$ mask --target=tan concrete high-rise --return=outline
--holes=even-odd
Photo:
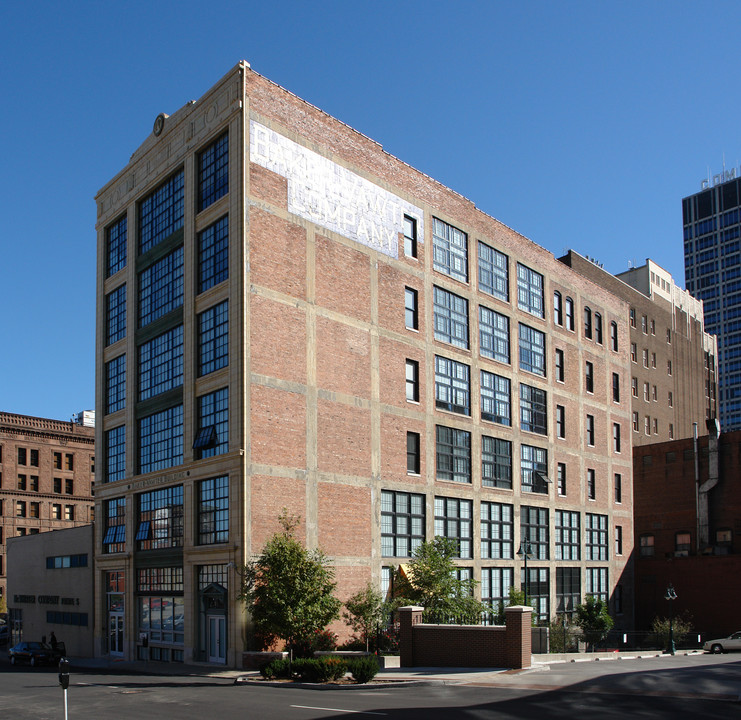
[[[495,606],[526,579],[517,549],[530,547],[527,586],[541,621],[571,610],[588,592],[607,598],[620,628],[632,625],[632,582],[627,562],[633,546],[628,303],[566,266],[544,249],[478,210],[473,203],[393,157],[376,143],[239,63],[198,101],[155,119],[153,130],[126,165],[98,194],[97,439],[103,458],[96,535],[98,653],[112,656],[240,665],[242,651],[252,643],[248,616],[238,599],[239,569],[278,528],[282,508],[302,518],[299,534],[309,547],[321,546],[335,566],[342,601],[369,582],[385,588],[392,568],[407,561],[419,543],[440,533],[458,542],[461,573],[480,581],[480,597]],[[588,309],[591,321],[587,332],[580,320]]]

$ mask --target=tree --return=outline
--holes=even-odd
[[[417,549],[409,565],[409,574],[405,581],[398,582],[397,597],[394,604],[398,607],[402,603],[418,604],[425,608],[426,617],[444,621],[451,619],[460,622],[479,623],[483,613],[491,609],[474,598],[474,591],[477,583],[472,579],[458,579],[457,567],[454,561],[457,555],[457,546],[454,540],[438,536],[432,540],[421,544]]]
[[[328,559],[319,549],[308,550],[293,536],[300,519],[288,515],[284,508],[279,518],[284,530],[273,535],[266,543],[259,557],[244,568],[241,598],[250,606],[257,640],[264,647],[270,646],[279,638],[285,641],[286,647],[298,656],[310,655],[315,641],[330,622],[339,618],[340,601],[333,596],[336,585],[333,569],[329,565]]]
[[[672,619],[671,626],[674,640],[676,645],[682,643],[692,630],[692,619],[688,616],[677,616]],[[652,623],[651,631],[656,634],[659,648],[667,648],[670,644],[670,618],[665,618],[655,617]]]
[[[595,645],[604,639],[613,625],[613,620],[609,614],[607,606],[600,598],[591,595],[586,597],[585,603],[576,606],[576,618],[574,622],[580,628],[585,641],[592,651]]]
[[[384,600],[380,592],[368,583],[365,588],[348,599],[345,604],[346,609],[343,613],[344,620],[354,631],[360,635],[366,646],[366,652],[369,648],[369,637],[384,619],[386,614]]]

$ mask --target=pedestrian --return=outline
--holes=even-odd
[[[46,635],[45,635],[43,636],[42,637],[42,644],[46,645]]]
[[[56,651],[57,645],[57,639],[54,632],[52,631],[50,635],[50,644],[52,649]]]

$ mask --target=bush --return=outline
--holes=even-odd
[[[347,651],[363,651],[366,649],[366,645],[365,641],[360,638],[353,636],[337,648],[340,650]]]
[[[321,630],[317,629],[312,633],[306,636],[302,636],[295,638],[293,642],[286,645],[286,650],[293,651],[294,657],[301,658],[311,658],[315,651],[331,651],[337,649],[337,635],[328,629]]]
[[[374,656],[363,656],[365,657],[354,658],[347,663],[349,671],[356,682],[360,684],[366,683],[372,680],[378,672],[379,668],[378,662]]]
[[[314,659],[304,658],[293,661],[293,672],[300,677],[302,681],[315,683],[328,682],[342,678],[347,671],[347,664],[342,658],[334,657],[324,657]]]
[[[292,676],[290,659],[276,659],[263,664],[259,668],[260,673],[264,679],[290,679]]]

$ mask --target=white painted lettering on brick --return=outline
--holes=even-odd
[[[421,209],[342,166],[306,148],[259,123],[250,121],[250,161],[286,178],[288,182],[288,211],[394,258],[399,257],[398,238],[403,229],[403,215],[417,219],[418,242],[422,243],[424,230],[423,213]]]

